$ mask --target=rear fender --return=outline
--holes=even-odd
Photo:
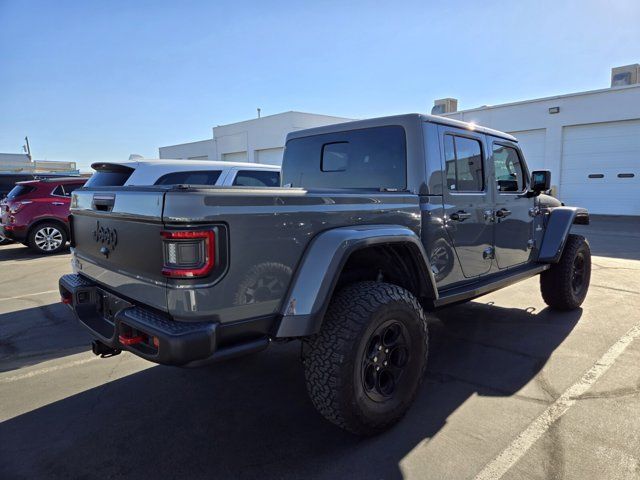
[[[560,259],[572,225],[573,223],[588,224],[588,211],[583,208],[562,206],[553,208],[547,221],[538,259],[542,263],[557,263]]]
[[[416,233],[406,227],[391,225],[371,225],[356,227],[340,227],[323,232],[315,238],[307,249],[297,270],[280,312],[282,318],[275,337],[296,337],[312,335],[319,331],[325,313],[343,268],[352,253],[358,250],[375,245],[403,244],[409,246],[414,260],[420,268],[422,278],[421,285],[425,297],[434,299],[438,297],[435,280],[427,257],[420,239]]]

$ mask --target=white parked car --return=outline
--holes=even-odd
[[[122,186],[175,185],[180,184],[226,186],[274,187],[280,186],[280,167],[276,166],[250,163],[198,160],[173,160],[167,159],[157,160],[144,159],[140,160],[112,163],[108,162],[93,163],[92,168],[96,171],[84,186]]]

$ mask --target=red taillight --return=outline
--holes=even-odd
[[[68,305],[72,304],[72,294],[67,292],[61,294],[61,302],[64,304]]]
[[[212,229],[204,231],[162,231],[164,259],[162,274],[168,277],[177,278],[193,278],[207,276],[216,264],[215,251],[215,233]]]
[[[34,202],[26,200],[24,201],[16,201],[8,205],[9,213],[14,214],[18,213],[20,211],[27,205],[32,203]]]

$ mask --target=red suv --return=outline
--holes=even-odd
[[[0,206],[1,217],[0,234],[12,240],[18,241],[43,254],[57,253],[65,247],[69,236],[69,226],[68,221],[71,193],[75,189],[83,186],[87,179],[76,177],[68,178],[52,178],[39,180],[20,182],[11,190]]]

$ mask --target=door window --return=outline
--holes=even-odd
[[[77,184],[62,184],[58,186],[52,191],[52,195],[57,196],[59,196],[70,197],[72,192],[76,189],[81,187],[83,185]]]
[[[484,174],[481,142],[475,139],[451,135],[445,135],[444,141],[447,189],[453,192],[482,192],[484,189]]]
[[[59,196],[65,196],[65,193],[62,185],[59,185],[55,187],[56,188],[52,191],[52,195]]]
[[[515,148],[498,144],[494,144],[493,149],[493,158],[496,183],[496,187],[499,192],[523,192],[526,186],[524,171],[518,152]]]

